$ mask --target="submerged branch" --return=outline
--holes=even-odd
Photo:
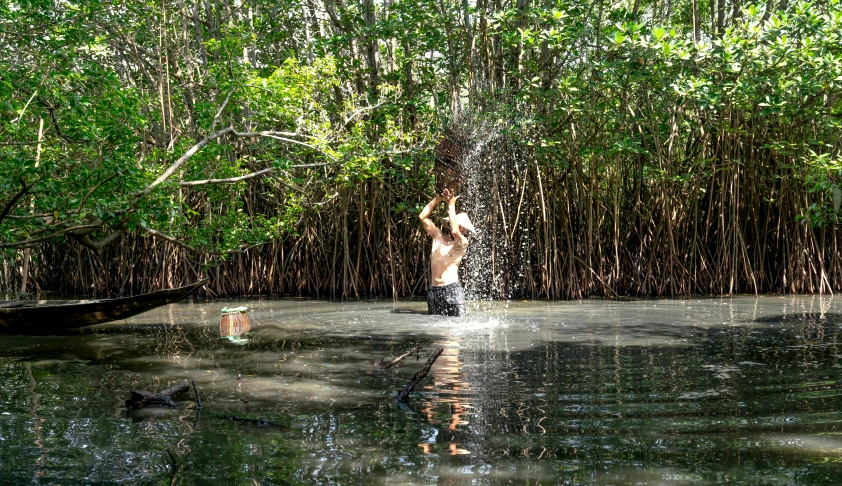
[[[174,396],[189,390],[189,383],[185,381],[164,389],[158,393],[154,393],[146,391],[131,390],[129,399],[124,402],[128,409],[137,409],[155,406],[166,406],[175,407],[176,405],[172,398]]]
[[[405,388],[398,393],[395,399],[396,402],[404,402],[414,390],[416,386],[428,373],[434,363],[443,352],[443,348],[437,348],[433,353],[425,364],[414,376],[407,384]]]
[[[406,358],[414,353],[417,353],[422,347],[421,345],[417,345],[405,353],[401,355],[389,363],[382,367],[383,370],[388,369],[398,364]],[[381,364],[377,362],[378,366]]]
[[[191,380],[192,385],[194,389],[197,405],[198,410],[204,409],[203,408],[203,407],[200,397],[199,391],[196,383],[195,380]]]

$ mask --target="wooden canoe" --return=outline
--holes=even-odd
[[[71,329],[127,318],[155,308],[182,300],[199,290],[209,280],[205,279],[187,286],[171,289],[160,290],[131,297],[82,301],[17,301],[0,304],[0,333],[35,335],[62,334]]]

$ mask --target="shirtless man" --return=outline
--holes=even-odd
[[[459,264],[466,253],[469,242],[468,238],[475,230],[467,214],[463,212],[456,215],[455,204],[458,198],[450,189],[445,189],[442,195],[438,195],[428,203],[419,215],[422,225],[427,233],[433,238],[431,258],[431,285],[428,291],[428,306],[429,314],[433,315],[462,316],[466,315],[466,309],[464,291],[459,282],[458,271]],[[449,223],[450,229],[446,232],[439,229],[430,219],[430,215],[434,209],[442,200],[446,200],[448,204]]]

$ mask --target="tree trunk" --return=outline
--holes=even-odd
[[[378,43],[378,39],[374,32],[375,22],[375,9],[373,0],[364,0],[364,19],[366,27],[365,44],[366,55],[369,68],[370,84],[369,88],[373,98],[377,97],[377,88],[379,84]]]

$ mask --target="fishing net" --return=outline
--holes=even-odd
[[[445,134],[440,141],[436,148],[436,159],[434,167],[434,172],[436,179],[436,189],[439,194],[443,193],[445,189],[450,189],[455,192],[458,192],[467,180],[468,172],[466,164],[468,154],[470,150],[469,144],[455,133],[450,132]]]

